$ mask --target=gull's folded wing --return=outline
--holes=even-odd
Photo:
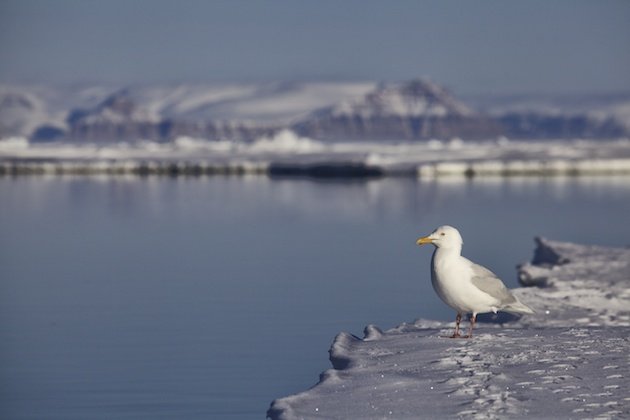
[[[470,262],[473,274],[471,279],[473,284],[482,291],[499,300],[502,305],[506,305],[516,301],[516,299],[507,288],[504,284],[493,272],[482,266],[474,263],[468,260]]]

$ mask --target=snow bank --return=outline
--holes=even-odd
[[[543,288],[531,287],[518,289],[515,293],[525,301],[533,302],[538,314],[522,318],[518,324],[525,326],[541,325],[558,327],[581,326],[619,326],[630,327],[630,249],[624,249],[579,245],[552,241],[541,238],[536,238],[537,246],[532,262],[521,265],[518,270],[519,280],[524,286],[539,286]]]
[[[335,338],[329,353],[333,368],[323,373],[318,384],[308,391],[275,400],[266,414],[273,419],[323,418],[330,419],[359,418],[365,419],[446,418],[498,418],[509,417],[550,418],[614,418],[630,416],[630,398],[627,393],[627,379],[630,375],[630,250],[577,245],[538,238],[534,260],[519,267],[521,283],[536,286],[514,290],[519,297],[537,310],[537,315],[524,317],[507,326],[496,324],[481,324],[473,340],[454,340],[445,338],[453,324],[421,320],[384,332],[373,326],[367,326],[363,339],[342,332]]]

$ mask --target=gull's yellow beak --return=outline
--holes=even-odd
[[[416,242],[417,245],[421,246],[427,244],[431,244],[433,241],[430,237],[426,236],[428,237],[423,237],[419,238]]]

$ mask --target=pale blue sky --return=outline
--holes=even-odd
[[[445,85],[457,93],[589,92],[630,90],[630,0],[431,1],[269,1],[113,0],[0,0],[0,82],[44,82],[48,83],[111,82],[120,84],[191,81],[366,80],[400,80],[423,76]]]

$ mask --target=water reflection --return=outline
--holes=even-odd
[[[42,209],[50,201],[67,202],[69,209],[79,209],[89,206],[105,207],[113,217],[165,217],[178,215],[201,218],[206,214],[240,219],[257,218],[267,210],[273,209],[293,218],[338,219],[353,221],[372,222],[397,218],[417,218],[421,212],[433,212],[454,200],[463,203],[481,200],[505,199],[505,195],[532,197],[543,197],[547,200],[560,202],[585,193],[595,202],[599,196],[623,200],[630,191],[630,177],[482,177],[473,179],[458,177],[447,177],[431,180],[407,178],[389,178],[343,181],[320,181],[305,179],[281,179],[271,180],[264,176],[230,177],[169,178],[126,176],[106,176],[78,177],[53,177],[5,179],[0,180],[3,185],[19,185],[19,200],[6,200],[23,209]],[[4,197],[10,198],[12,188],[4,188]]]

